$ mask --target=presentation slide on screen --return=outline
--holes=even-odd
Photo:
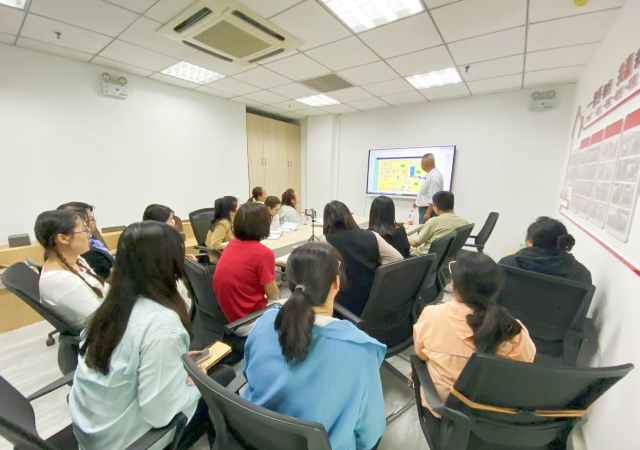
[[[455,152],[455,145],[444,146],[401,148],[373,149],[369,151],[369,156],[367,186],[367,193],[370,194],[414,197],[418,192],[426,174],[421,167],[422,156],[427,153],[431,153],[435,156],[436,166],[444,177],[444,190],[451,190]]]

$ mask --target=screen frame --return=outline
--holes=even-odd
[[[450,191],[454,193],[455,181],[455,174],[457,150],[457,145],[453,144],[448,145],[413,146],[399,147],[395,147],[369,148],[367,156],[367,176],[365,182],[365,192],[367,196],[380,196],[382,195],[395,198],[408,199],[415,198],[416,194],[400,194],[394,193],[372,192],[369,191],[369,179],[371,155],[372,150],[373,151],[401,150],[419,148],[448,148],[453,147],[453,154]]]

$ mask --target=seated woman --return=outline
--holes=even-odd
[[[550,217],[540,217],[527,228],[526,246],[514,255],[504,257],[498,262],[504,265],[549,275],[560,277],[587,284],[593,284],[590,272],[586,267],[576,260],[570,252],[575,244],[575,240],[562,223]]]
[[[104,280],[108,280],[114,261],[114,257],[108,249],[102,236],[97,226],[93,206],[83,202],[68,202],[58,207],[57,210],[71,210],[80,216],[91,233],[90,240],[90,249],[81,256],[88,264],[92,268],[94,272]]]
[[[232,196],[227,196],[216,199],[214,205],[215,212],[210,229],[207,234],[205,243],[209,250],[211,262],[216,264],[225,246],[234,238],[232,227],[233,219],[237,210],[238,204],[237,198]]]
[[[268,208],[272,218],[270,226],[270,237],[277,238],[282,233],[282,229],[280,223],[279,217],[279,213],[281,205],[280,199],[274,196],[268,196],[265,200],[264,204]]]
[[[204,401],[199,404],[200,393],[187,376],[181,358],[189,349],[189,321],[186,308],[177,290],[175,281],[184,275],[184,243],[177,230],[156,220],[132,224],[126,228],[119,240],[111,290],[91,321],[80,347],[80,355],[69,399],[69,406],[75,434],[81,448],[86,450],[124,449],[151,429],[166,426],[176,414],[182,412],[189,420],[180,449],[189,448],[200,436],[208,424],[208,413]],[[222,383],[229,381],[228,374],[224,373]]]
[[[398,224],[395,220],[395,206],[393,200],[386,196],[378,196],[373,201],[370,208],[369,225],[369,230],[377,232],[381,236],[390,244],[405,258],[410,257],[410,246],[405,228],[402,224]]]
[[[91,234],[81,216],[71,209],[44,211],[37,217],[34,230],[36,238],[45,250],[45,260],[39,281],[40,300],[52,307],[55,312],[79,329],[84,328],[88,319],[100,305],[108,289],[108,285],[99,278],[81,256],[90,249],[89,241]]]
[[[251,197],[247,200],[247,203],[253,202],[260,203],[264,203],[266,198],[267,198],[267,193],[262,187],[258,186],[252,189]]]
[[[293,189],[287,189],[282,195],[281,200],[282,204],[279,215],[280,221],[281,224],[288,223],[292,223],[301,224],[304,222],[303,218],[296,209],[297,205],[297,197]]]
[[[339,251],[345,264],[346,280],[345,286],[341,289],[337,296],[337,303],[345,307],[355,314],[360,315],[368,299],[373,282],[376,270],[379,265],[402,260],[403,256],[377,233],[373,231],[361,229],[354,220],[351,213],[345,204],[339,201],[332,201],[325,206],[323,214],[323,232],[327,241]]]
[[[502,270],[490,257],[480,253],[462,252],[458,257],[452,269],[453,295],[454,299],[445,303],[425,307],[414,327],[414,347],[416,355],[426,362],[428,371],[441,398],[446,399],[471,355],[476,352],[495,354],[502,357],[525,362],[533,362],[536,354],[536,348],[525,326],[519,321],[513,318],[507,310],[496,303],[495,298],[500,290],[502,281]],[[423,406],[429,407],[423,395]]]
[[[245,374],[247,385],[242,394],[245,399],[276,412],[308,421],[320,422],[328,432],[332,448],[343,450],[366,450],[374,448],[381,437],[386,426],[382,388],[379,370],[386,352],[386,347],[360,330],[350,322],[333,318],[333,306],[336,295],[340,289],[340,260],[336,250],[325,243],[309,243],[295,249],[288,258],[287,277],[292,294],[283,307],[269,310],[258,319],[247,340],[245,348]]]
[[[228,321],[232,322],[267,306],[267,298],[275,300],[279,297],[279,290],[276,283],[275,270],[275,257],[273,251],[259,242],[268,237],[271,219],[271,214],[265,205],[258,203],[246,203],[239,208],[234,218],[233,225],[234,239],[228,244],[219,260],[212,278],[212,286],[220,307]]]

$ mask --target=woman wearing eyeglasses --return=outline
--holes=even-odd
[[[62,317],[80,329],[84,327],[87,320],[100,305],[109,286],[100,279],[81,256],[90,249],[91,232],[77,212],[67,209],[61,210],[45,211],[38,216],[35,226],[35,234],[38,241],[45,249],[45,260],[39,282],[41,301],[49,305]]]

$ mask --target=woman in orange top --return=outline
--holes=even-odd
[[[452,268],[452,275],[454,299],[446,303],[425,307],[414,327],[414,345],[417,356],[425,361],[430,375],[441,398],[445,400],[470,357],[475,352],[486,353],[525,362],[533,362],[536,352],[536,348],[525,326],[519,321],[513,318],[507,310],[496,303],[495,298],[501,288],[502,272],[498,265],[489,257],[480,253],[466,253],[460,255]],[[423,396],[422,403],[433,412]]]

